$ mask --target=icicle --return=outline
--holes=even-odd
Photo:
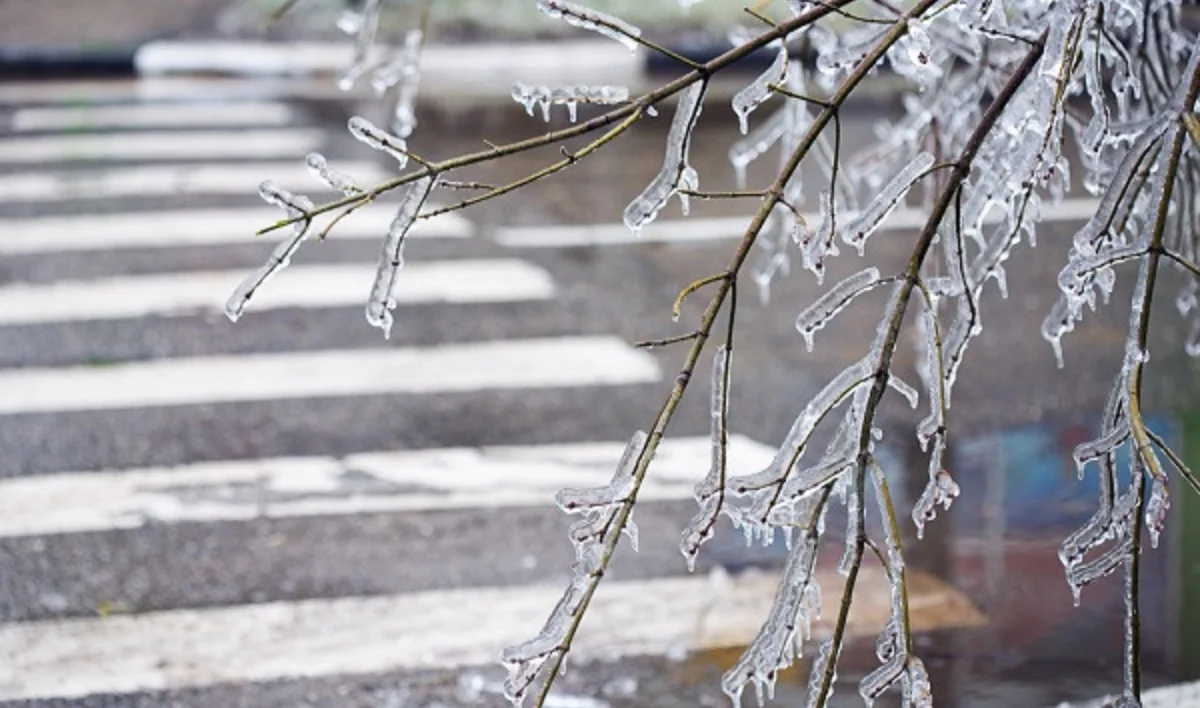
[[[1044,321],[1041,329],[1042,335],[1051,345],[1055,355],[1058,368],[1064,368],[1064,357],[1062,345],[1062,336],[1074,329],[1075,320],[1070,313],[1070,309],[1065,296],[1061,296]]]
[[[420,83],[420,55],[423,42],[423,32],[417,28],[406,33],[405,47],[393,63],[375,73],[371,80],[377,94],[382,94],[392,85],[399,84],[395,106],[393,112],[392,129],[398,137],[406,139],[413,133],[417,124],[415,105]]]
[[[383,330],[385,338],[389,338],[393,319],[390,311],[397,306],[392,295],[399,272],[403,265],[402,251],[407,234],[435,183],[435,177],[427,176],[415,181],[406,191],[384,241],[366,308],[366,319],[370,324]]]
[[[760,301],[764,306],[769,303],[770,286],[776,274],[781,273],[786,276],[790,273],[790,260],[788,252],[788,243],[792,230],[792,226],[798,219],[789,207],[783,204],[777,204],[773,209],[756,242],[760,249],[752,270],[752,277],[759,290]]]
[[[652,222],[671,196],[684,184],[695,185],[695,172],[688,163],[688,157],[692,133],[701,110],[707,83],[702,81],[688,86],[681,94],[668,135],[663,167],[641,194],[624,209],[623,222],[635,235],[639,235],[643,227]]]
[[[265,282],[277,272],[288,266],[291,258],[308,234],[311,223],[310,213],[315,207],[311,200],[301,195],[294,195],[271,181],[264,181],[259,187],[260,198],[269,203],[283,208],[288,218],[300,218],[294,224],[291,237],[284,240],[274,249],[267,262],[241,283],[226,302],[225,313],[229,320],[235,322],[240,318],[253,295]]]
[[[913,18],[907,21],[907,33],[888,52],[889,59],[897,74],[913,79],[922,87],[926,87],[944,74],[935,61],[934,46],[924,23]]]
[[[1167,513],[1170,503],[1166,475],[1160,474],[1152,477],[1149,496],[1145,508],[1145,519],[1146,527],[1149,533],[1152,547],[1157,549],[1161,532],[1165,525]]]
[[[925,525],[937,516],[936,506],[940,504],[947,511],[960,492],[959,486],[942,466],[945,449],[944,435],[939,434],[934,437],[934,446],[930,456],[929,471],[929,482],[913,507],[912,516],[918,532],[918,539],[923,538]]]
[[[732,108],[739,121],[740,130],[743,135],[747,134],[749,129],[748,116],[753,111],[770,97],[772,93],[771,84],[778,84],[783,82],[787,76],[788,58],[786,44],[780,43],[780,48],[772,64],[749,85],[735,94],[732,100]]]
[[[819,609],[819,597],[813,575],[817,553],[818,534],[805,530],[789,555],[767,619],[738,661],[722,677],[722,689],[737,706],[746,684],[752,682],[761,706],[765,693],[772,692],[778,672],[790,666],[797,655],[797,648],[802,641],[801,625],[807,625],[814,610],[814,599]],[[811,518],[804,521],[811,523]]]
[[[647,439],[645,432],[637,430],[624,450],[609,484],[593,489],[563,489],[556,496],[557,503],[566,513],[581,513],[584,518],[570,527],[569,537],[576,551],[576,560],[572,567],[572,578],[564,594],[552,611],[541,631],[531,640],[506,648],[502,654],[502,662],[508,667],[508,677],[505,683],[505,695],[515,707],[522,705],[525,695],[547,660],[562,650],[571,621],[581,609],[583,599],[603,571],[603,550],[615,528],[613,521],[631,489],[637,464]],[[635,526],[626,526],[631,543],[636,547],[637,532]]]
[[[352,136],[372,148],[383,152],[397,160],[399,169],[403,169],[407,164],[409,159],[405,140],[388,134],[361,116],[354,116],[348,120],[348,129]]]
[[[812,352],[814,343],[814,336],[817,331],[823,328],[857,296],[879,284],[880,274],[877,268],[872,267],[863,270],[841,281],[830,289],[798,316],[795,326],[804,339],[807,351]]]
[[[760,123],[744,137],[735,142],[730,149],[728,155],[735,172],[735,177],[738,188],[744,188],[746,183],[746,168],[752,161],[764,153],[791,129],[792,108],[785,106]]]
[[[374,71],[371,78],[371,83],[377,95],[381,95],[401,81],[419,75],[419,57],[423,39],[423,32],[419,29],[411,29],[406,33],[404,47],[392,60]]]
[[[1200,307],[1200,282],[1193,278],[1189,278],[1181,289],[1176,298],[1175,303],[1177,309],[1181,317],[1186,317],[1194,310]]]
[[[553,18],[560,18],[572,26],[596,32],[606,37],[616,40],[632,51],[636,50],[641,33],[640,29],[614,16],[563,0],[538,0],[537,6],[540,11]]]
[[[352,62],[340,73],[337,83],[340,90],[347,91],[353,87],[358,78],[367,71],[370,52],[374,43],[383,0],[365,0],[361,12],[348,11],[342,15],[338,22],[338,27],[348,34],[355,34],[355,41]]]
[[[305,163],[311,174],[323,183],[332,189],[341,191],[346,197],[364,192],[353,180],[329,167],[325,157],[319,153],[314,152],[306,156]]]

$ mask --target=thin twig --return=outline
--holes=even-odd
[[[1189,467],[1166,443],[1162,438],[1149,428],[1146,428],[1145,431],[1149,439],[1157,445],[1160,450],[1164,453],[1178,472],[1197,494],[1200,494],[1200,479],[1193,473]]]
[[[682,334],[654,340],[646,340],[640,341],[634,344],[634,348],[654,348],[696,339],[700,334],[698,330]]]
[[[694,281],[682,289],[677,296],[672,306],[672,318],[676,321],[680,318],[683,304],[687,297],[694,292],[702,287],[711,283],[730,278],[731,274],[727,272],[723,272],[704,277]]]

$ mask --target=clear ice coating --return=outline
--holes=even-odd
[[[724,674],[721,683],[722,689],[737,707],[746,684],[753,684],[759,705],[763,705],[765,697],[773,697],[774,686],[779,672],[790,666],[801,653],[803,642],[810,636],[811,620],[820,615],[820,594],[814,574],[818,548],[818,534],[814,526],[815,520],[811,516],[798,523],[802,528],[799,541],[793,544],[768,616],[758,633],[733,667]]]
[[[747,135],[749,128],[748,115],[768,99],[773,93],[771,84],[780,84],[785,80],[788,67],[788,57],[786,45],[781,43],[775,58],[767,69],[756,77],[750,84],[738,92],[732,99],[732,109],[738,119],[741,133]]]
[[[605,85],[599,86],[576,85],[553,88],[542,85],[530,85],[518,82],[513,85],[511,95],[516,102],[522,105],[528,114],[532,117],[535,104],[540,107],[544,120],[550,121],[551,105],[565,105],[571,122],[576,122],[578,105],[584,103],[607,105],[622,103],[629,99],[629,92],[626,87]]]
[[[700,114],[707,85],[706,81],[699,81],[690,85],[682,91],[668,135],[663,166],[644,191],[627,206],[623,215],[624,224],[636,235],[640,235],[641,230],[655,219],[670,197],[682,189],[697,189],[699,180],[695,171],[688,162],[688,158],[692,133]],[[686,197],[681,194],[681,200],[686,214]]]
[[[934,163],[934,157],[925,151],[918,155],[892,178],[867,205],[865,209],[843,227],[842,238],[845,243],[854,247],[860,256],[864,255],[864,250],[867,239],[876,231],[886,217],[900,204],[911,187]]]
[[[291,258],[308,235],[311,224],[310,212],[314,209],[314,205],[310,199],[301,195],[295,195],[271,181],[264,181],[260,186],[259,193],[263,200],[284,210],[288,218],[298,219],[293,227],[291,236],[285,239],[275,248],[265,264],[258,269],[241,283],[227,301],[225,307],[225,315],[234,323],[240,318],[253,295],[276,273],[289,265]]]
[[[714,357],[712,379],[710,412],[711,426],[711,459],[709,471],[703,480],[695,486],[694,493],[699,509],[683,531],[680,543],[680,549],[690,572],[694,570],[696,557],[701,546],[712,537],[722,501],[723,481],[726,469],[728,440],[726,422],[728,411],[729,381],[732,351],[722,344]]]
[[[419,29],[412,29],[406,33],[404,46],[391,61],[379,68],[372,74],[371,83],[377,94],[382,95],[390,88],[398,85],[392,121],[392,129],[399,138],[406,139],[413,133],[417,124],[415,106],[420,84],[420,57],[425,34]]]
[[[568,587],[552,611],[541,631],[532,639],[503,649],[501,659],[508,671],[504,686],[505,697],[516,707],[520,707],[546,661],[563,651],[567,635],[590,588],[597,582],[604,569],[604,545],[616,540],[612,535],[617,532],[615,520],[632,489],[638,463],[646,446],[647,436],[644,431],[636,431],[622,454],[610,482],[601,488],[568,488],[560,490],[556,498],[559,507],[567,513],[584,515],[582,519],[571,526],[569,536],[575,549],[576,557]],[[636,549],[636,534],[630,517],[627,521],[626,531]]]
[[[337,82],[339,89],[346,91],[350,90],[361,76],[369,69],[371,52],[377,31],[383,0],[364,0],[360,11],[348,10],[339,18],[338,26],[342,31],[355,37],[352,60],[339,75]]]
[[[374,149],[383,152],[396,160],[401,170],[407,165],[409,159],[406,141],[399,137],[391,135],[377,127],[367,119],[360,116],[354,116],[348,120],[348,130],[354,138]]]
[[[416,219],[420,209],[433,189],[436,179],[432,176],[427,176],[414,181],[405,193],[385,238],[365,310],[367,322],[382,330],[385,338],[389,338],[393,319],[391,311],[396,305],[393,293],[398,276],[404,262],[402,253],[407,234]]]
[[[827,290],[820,298],[802,312],[797,318],[795,326],[804,339],[806,347],[810,353],[813,349],[815,332],[823,328],[857,296],[880,283],[880,274],[877,268],[871,267],[850,276]]]
[[[322,154],[314,152],[307,155],[305,161],[307,167],[311,174],[324,184],[332,189],[342,192],[345,197],[364,192],[352,179],[329,167],[326,159]]]
[[[537,6],[540,11],[553,18],[560,18],[572,26],[592,31],[619,42],[632,51],[636,50],[641,33],[640,29],[614,16],[574,3],[563,0],[538,0]]]
[[[930,455],[929,468],[929,480],[924,490],[915,503],[912,512],[912,517],[917,529],[919,539],[923,537],[926,524],[936,518],[938,505],[948,510],[960,492],[960,488],[946,469],[942,466],[945,450],[945,436],[941,432],[933,436],[933,448]]]

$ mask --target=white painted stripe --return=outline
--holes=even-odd
[[[162,211],[41,217],[25,219],[0,219],[0,254],[54,253],[72,250],[101,250],[243,244],[255,241],[254,231],[280,220],[282,213],[279,209],[252,207],[206,210]],[[338,223],[329,236],[331,241],[354,239],[381,241],[395,215],[394,208],[381,204],[360,209]],[[415,238],[467,238],[473,234],[473,225],[460,214],[451,212],[426,220],[417,220],[409,234]],[[257,238],[257,242],[275,244],[283,231]],[[318,218],[313,228],[319,234],[328,220]]]
[[[9,122],[13,132],[122,128],[229,126],[247,125],[274,126],[286,125],[295,119],[294,111],[284,103],[273,101],[233,102],[134,104],[24,108],[14,111]]]
[[[0,700],[67,698],[270,680],[451,668],[495,663],[503,647],[532,637],[561,595],[562,586],[530,586],[445,590],[385,596],[310,600],[196,610],[175,610],[136,615],[9,624],[0,628]],[[750,641],[768,613],[778,581],[776,574],[752,571],[731,578],[724,575],[602,582],[572,647],[573,661],[602,660],[740,646]],[[915,632],[983,625],[986,620],[964,595],[933,577],[911,570],[910,621]],[[889,616],[887,581],[880,567],[864,564],[846,630],[849,637],[874,636]],[[813,633],[826,637],[838,609],[843,578],[834,568],[819,568],[816,574],[824,606]]]
[[[563,225],[528,227],[505,227],[497,230],[495,238],[500,244],[511,247],[556,247],[614,245],[638,243],[682,243],[740,239],[749,224],[749,216],[687,220],[656,221],[646,227],[641,236],[634,236],[630,230],[618,222],[592,225]],[[1058,205],[1046,204],[1042,206],[1042,222],[1066,222],[1085,221],[1093,215],[1098,205],[1097,199],[1065,199]],[[929,216],[923,209],[901,208],[892,213],[884,223],[881,229],[888,231],[921,229]],[[821,217],[816,214],[804,214],[809,223],[818,223]],[[1000,214],[993,212],[986,221],[991,224],[1000,221]]]
[[[258,100],[265,96],[275,97],[283,84],[279,81],[266,79],[258,80],[233,79],[226,77],[175,76],[171,77],[144,77],[122,80],[37,81],[0,83],[0,104],[98,104],[134,101],[149,101],[189,103],[202,96],[205,100],[225,99]]]
[[[0,287],[0,325],[134,318],[153,315],[222,313],[225,299],[252,269],[147,275]],[[555,287],[549,274],[537,266],[515,259],[457,260],[413,264],[405,268],[393,294],[399,304],[513,302],[551,298]],[[291,266],[273,277],[250,301],[250,312],[292,307],[317,308],[364,304],[375,270],[372,264]]]
[[[324,140],[325,134],[317,129],[244,129],[233,131],[123,132],[113,133],[66,133],[16,137],[0,140],[0,163],[42,163],[59,161],[207,159],[232,157],[250,159],[277,158],[303,159],[303,155],[318,148]]]
[[[356,454],[345,458],[317,457],[227,461],[118,471],[80,472],[0,480],[0,537],[93,532],[166,524],[465,508],[488,508],[552,504],[555,492],[565,486],[600,486],[607,483],[625,442],[603,442],[554,445],[440,449]],[[692,499],[694,485],[708,472],[711,442],[706,438],[664,439],[639,496],[643,501]],[[756,469],[768,463],[775,450],[742,436],[731,436],[729,451],[731,469]]]
[[[0,414],[106,409],[244,401],[403,393],[428,393],[627,384],[657,381],[662,375],[654,357],[614,337],[567,337],[557,338],[495,341],[424,348],[395,348],[169,359],[96,367],[32,368],[0,371]]]
[[[484,43],[465,45],[431,44],[422,51],[422,81],[436,97],[451,92],[507,98],[512,83],[518,80],[533,84],[559,85],[565,83],[629,85],[639,82],[643,73],[643,57],[606,40],[582,39],[540,43]],[[257,43],[241,41],[171,41],[141,44],[134,59],[140,74],[221,73],[249,76],[306,76],[337,73],[352,60],[353,48],[343,43]],[[387,56],[394,48],[376,46],[376,56]]]
[[[323,190],[309,173],[297,153],[287,162],[222,163],[200,163],[46,172],[24,172],[0,175],[0,202],[43,201],[65,201],[139,196],[156,197],[179,194],[256,195],[262,180],[271,179],[287,189],[309,194],[320,194]],[[392,176],[372,161],[339,162],[336,167],[365,184],[373,184]]]

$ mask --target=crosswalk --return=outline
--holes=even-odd
[[[219,315],[225,296],[270,250],[276,237],[251,234],[279,217],[252,197],[267,177],[294,191],[317,192],[301,161],[305,151],[320,149],[365,184],[386,177],[386,168],[338,145],[335,133],[301,102],[273,101],[246,91],[198,95],[161,100],[119,90],[82,102],[43,88],[25,103],[10,96],[0,146],[0,340],[7,340],[0,376],[0,620],[0,702],[28,700],[80,706],[99,696],[142,705],[236,705],[238,692],[280,681],[303,686],[344,675],[405,676],[490,665],[502,646],[528,637],[556,601],[571,554],[552,495],[561,486],[601,483],[666,382],[658,358],[566,314],[556,274],[524,252],[487,243],[468,220],[453,212],[419,224],[413,241],[440,247],[406,266],[396,292],[398,325],[387,342],[361,320],[377,242],[392,217],[384,204],[341,222],[332,241],[366,247],[336,254],[316,244],[269,284],[236,326]],[[579,655],[606,662],[745,644],[752,637],[774,594],[774,575],[685,576],[673,542],[710,455],[707,438],[682,436],[666,441],[643,495],[644,549],[604,583]],[[978,612],[952,590],[936,586],[913,604],[956,608],[955,623],[978,623]],[[735,435],[731,459],[742,468],[762,464],[772,450],[758,441]],[[887,608],[856,604],[854,633],[877,632]],[[68,264],[37,273],[22,266],[55,262]],[[431,705],[428,697],[378,705]]]

